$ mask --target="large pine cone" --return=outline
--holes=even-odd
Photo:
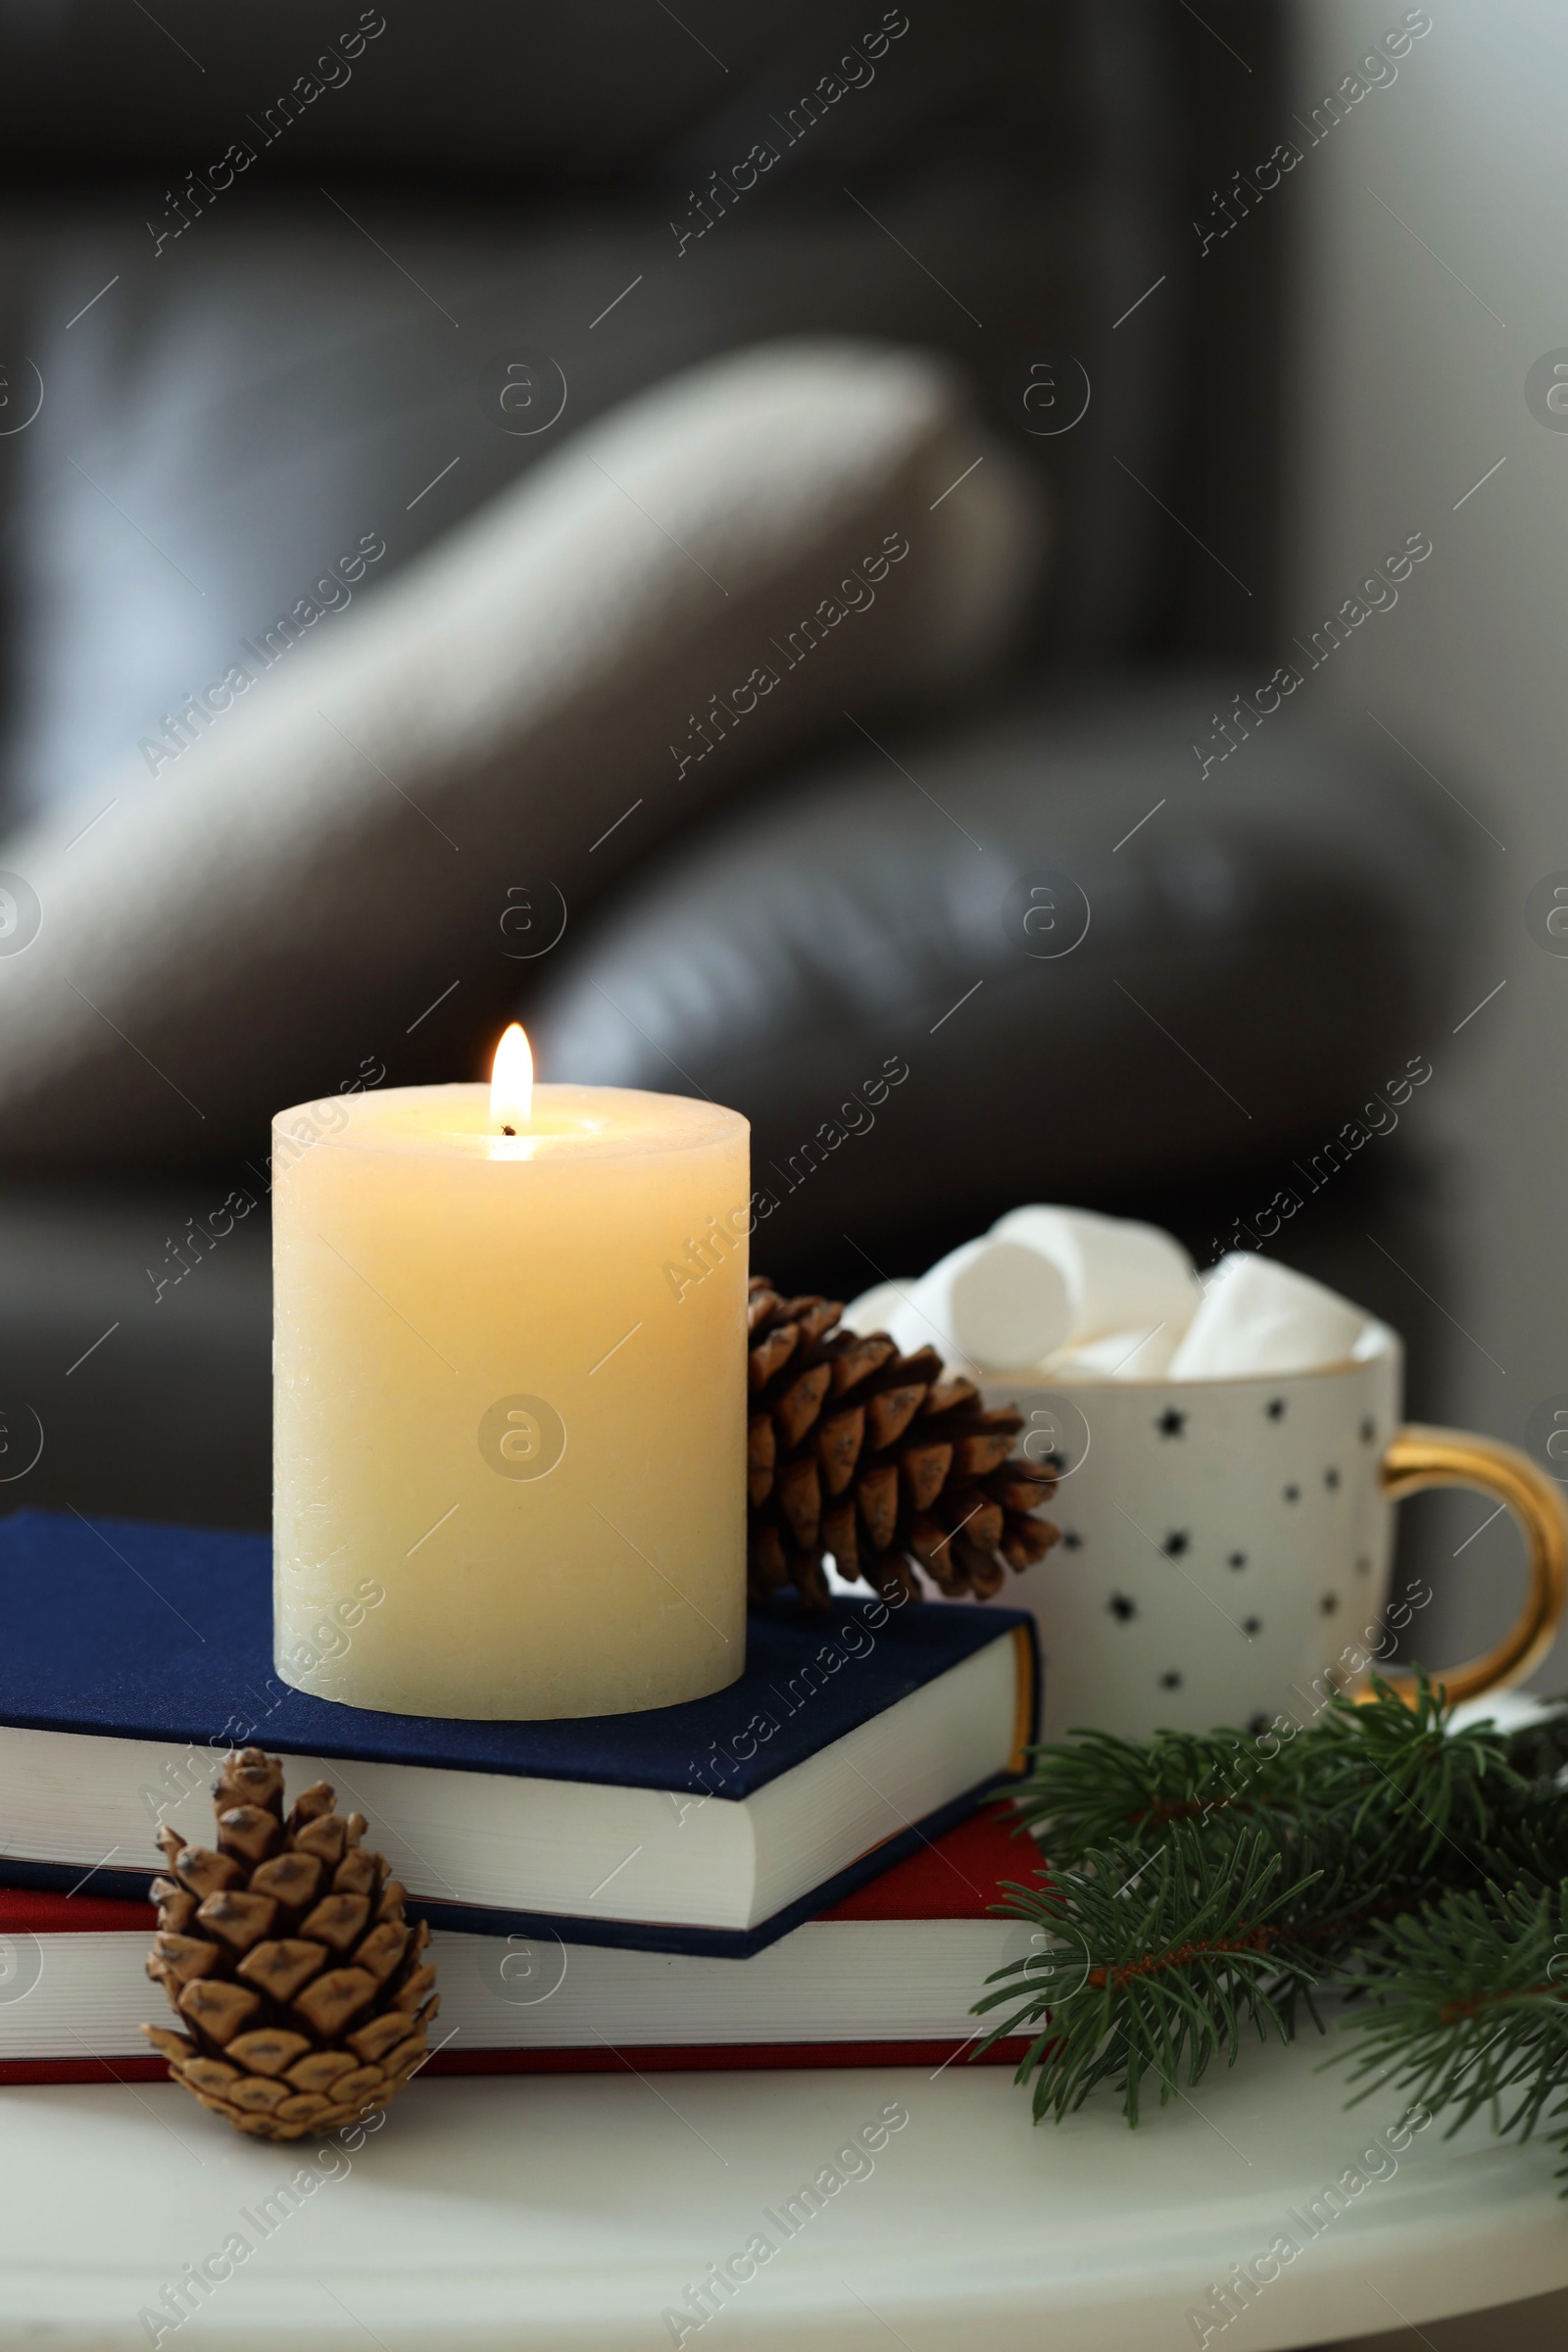
[[[812,1296],[785,1299],[760,1276],[749,1284],[749,1584],[756,1602],[792,1584],[807,1607],[826,1609],[830,1596],[821,1562],[827,1552],[844,1578],[868,1582],[886,1597],[916,1598],[921,1591],[910,1561],[918,1562],[946,1595],[991,1598],[1004,1584],[1004,1563],[1019,1573],[1046,1553],[1059,1533],[1032,1512],[1055,1491],[1053,1471],[1009,1454],[1024,1418],[1013,1408],[985,1408],[973,1382],[945,1377],[941,1358],[931,1348],[906,1357],[887,1334],[861,1336],[838,1327],[843,1304]]]
[[[427,2027],[438,2006],[434,1968],[422,1959],[429,1928],[404,1923],[404,1890],[381,1856],[363,1849],[364,1816],[336,1814],[334,1788],[320,1782],[306,1789],[284,1821],[282,1761],[252,1747],[228,1754],[214,1788],[218,1850],[188,1845],[166,1824],[156,1838],[173,1877],[153,1882],[160,1922],[146,1973],[163,1985],[184,2032],[142,2027],[184,2086],[242,2132],[282,2141],[347,2122],[387,2104],[424,2058]]]

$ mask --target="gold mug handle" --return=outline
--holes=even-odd
[[[1568,1598],[1568,1508],[1558,1488],[1523,1451],[1474,1433],[1407,1424],[1391,1439],[1381,1465],[1382,1492],[1394,1502],[1424,1490],[1446,1487],[1468,1488],[1494,1497],[1509,1509],[1524,1539],[1530,1577],[1529,1592],[1515,1624],[1493,1649],[1432,1680],[1446,1688],[1447,1698],[1454,1702],[1522,1682],[1552,1644]],[[1416,1679],[1404,1670],[1389,1669],[1383,1677],[1408,1705],[1415,1703]],[[1358,1703],[1372,1693],[1356,1692]]]

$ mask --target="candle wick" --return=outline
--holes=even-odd
[[[504,1125],[503,1130],[504,1135],[508,1137],[514,1137],[515,1133],[514,1127],[508,1125]]]

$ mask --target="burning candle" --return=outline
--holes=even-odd
[[[370,1709],[452,1717],[539,1718],[651,1709],[712,1692],[744,1668],[746,1235],[749,1221],[749,1127],[739,1114],[704,1102],[624,1090],[534,1084],[527,1039],[514,1024],[498,1047],[491,1084],[396,1089],[280,1112],[273,1128],[275,1656],[281,1678],[320,1696]],[[708,1271],[693,1279],[693,1236]]]

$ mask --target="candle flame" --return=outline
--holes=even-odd
[[[533,1058],[525,1032],[515,1021],[508,1026],[499,1042],[493,1063],[490,1103],[492,1123],[509,1132],[527,1127],[530,1120],[533,1083]]]

